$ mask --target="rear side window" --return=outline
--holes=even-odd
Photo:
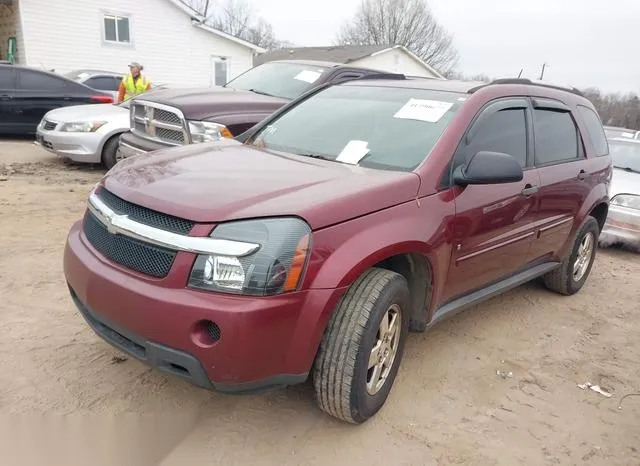
[[[2,67],[0,70],[0,89],[7,90],[11,90],[15,89],[15,79],[16,75],[15,70],[8,67]]]
[[[541,109],[534,109],[535,151],[535,161],[537,165],[541,165],[557,163],[574,160],[579,157],[578,133],[572,117],[569,112]]]
[[[67,86],[68,81],[62,78],[43,73],[40,73],[36,71],[24,70],[20,70],[19,75],[18,86],[18,90],[44,91],[59,91]]]
[[[516,108],[499,111],[482,120],[478,129],[467,147],[465,153],[467,161],[478,152],[483,151],[501,152],[512,156],[518,160],[523,168],[527,162],[527,141],[525,109]]]
[[[608,144],[606,139],[606,135],[599,117],[592,109],[584,106],[578,106],[579,111],[584,120],[588,132],[589,138],[596,152],[596,156],[603,156],[608,154],[609,152]]]
[[[110,91],[114,91],[118,90],[119,85],[119,81],[115,81],[112,77],[96,77],[88,79],[84,83],[84,84],[94,89],[101,90]]]

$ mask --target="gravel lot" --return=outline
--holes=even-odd
[[[104,172],[99,168],[69,166],[27,142],[0,140],[0,411],[5,422],[0,439],[0,464],[16,466],[46,460],[43,464],[136,466],[201,464],[294,465],[450,465],[640,465],[640,397],[621,398],[640,389],[640,255],[619,250],[601,250],[585,289],[572,298],[555,296],[534,282],[479,306],[423,334],[411,335],[396,385],[384,409],[371,421],[359,427],[342,425],[316,410],[309,385],[258,396],[226,396],[210,393],[126,359],[92,333],[72,305],[62,274],[62,252],[69,225],[82,215],[88,191]],[[30,418],[52,436],[48,442],[34,442],[33,431],[13,427],[15,418],[23,428]],[[614,394],[611,398],[576,386],[589,381]],[[512,377],[499,377],[497,370],[512,372]]]

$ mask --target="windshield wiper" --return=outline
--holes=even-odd
[[[249,89],[249,91],[254,93],[271,97],[275,97],[271,94],[267,93],[263,91],[261,91],[251,88],[253,89]]]
[[[318,154],[308,153],[296,153],[296,155],[312,158],[317,159],[329,161],[336,161],[335,159],[322,155]]]

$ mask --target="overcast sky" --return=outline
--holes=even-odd
[[[629,91],[640,92],[640,62],[636,58],[640,41],[640,0],[611,0],[607,2],[591,0],[429,0],[429,4],[438,19],[454,36],[455,43],[460,55],[459,69],[469,74],[483,73],[493,77],[515,77],[523,67],[525,77],[538,78],[543,61],[548,63],[545,80],[582,87],[597,86],[606,91]],[[253,0],[261,15],[273,25],[278,38],[289,40],[300,46],[331,44],[342,23],[352,16],[361,0]]]

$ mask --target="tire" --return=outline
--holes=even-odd
[[[110,169],[117,164],[117,153],[119,141],[121,135],[117,134],[108,139],[103,148],[101,159],[104,166],[108,169]]]
[[[360,424],[375,415],[384,404],[393,385],[401,360],[408,331],[410,302],[410,295],[407,283],[403,276],[390,271],[375,268],[367,271],[350,287],[335,311],[326,330],[314,365],[313,380],[317,403],[321,409],[332,416],[349,423]],[[385,363],[378,364],[369,370],[369,362],[374,345],[390,350]],[[379,332],[384,316],[390,324],[389,341],[381,342]],[[383,368],[379,384],[375,384],[373,378],[377,366]],[[393,314],[397,323],[393,325]]]
[[[544,283],[547,288],[557,293],[565,295],[572,295],[578,292],[582,288],[590,273],[595,258],[600,231],[598,222],[595,218],[588,216],[576,234],[570,254],[565,258],[560,267],[543,276]],[[590,241],[590,255],[586,258],[583,256],[582,268],[577,269],[580,273],[575,274],[575,269],[579,254],[580,254],[585,243]]]

